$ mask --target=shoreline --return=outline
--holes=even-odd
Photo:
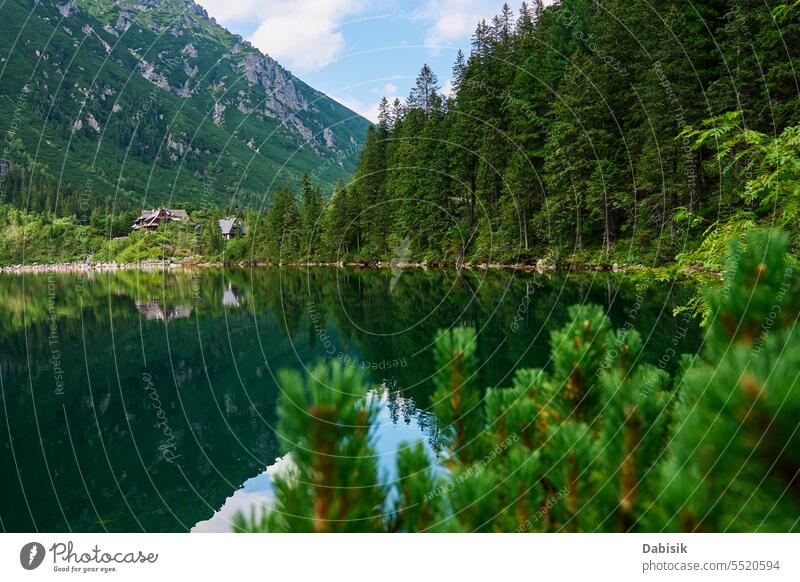
[[[317,267],[340,268],[381,269],[413,269],[504,270],[530,272],[600,272],[631,273],[652,270],[666,270],[677,266],[673,263],[657,267],[648,267],[639,264],[615,263],[587,263],[583,262],[563,263],[552,263],[541,259],[534,264],[518,263],[473,263],[467,262],[459,264],[443,262],[396,262],[392,261],[288,262],[284,263],[240,261],[199,261],[191,259],[151,261],[139,263],[88,263],[82,262],[17,264],[0,267],[0,273],[5,274],[82,273],[96,273],[135,270],[150,271],[183,270],[230,267],[242,268],[255,267]],[[676,272],[689,277],[701,275],[722,276],[722,272],[696,265],[676,269]]]
[[[131,263],[98,263],[90,264],[83,262],[51,263],[43,264],[38,263],[10,265],[0,267],[0,273],[18,274],[73,273],[107,272],[127,270],[170,270],[186,267],[181,262],[167,261],[153,261],[155,262]]]

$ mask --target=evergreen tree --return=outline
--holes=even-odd
[[[296,260],[301,249],[300,218],[296,202],[293,194],[288,188],[282,187],[276,191],[273,203],[266,216],[264,226],[259,234],[258,247],[266,250],[268,259],[282,262]]]
[[[213,257],[221,253],[224,247],[224,241],[222,237],[220,228],[217,219],[212,217],[202,222],[200,230],[200,245],[199,250],[204,256]]]
[[[721,74],[713,93],[720,111],[743,110],[745,122],[749,128],[772,134],[780,133],[782,128],[800,123],[800,95],[796,73],[800,63],[800,13],[797,6],[785,1],[734,0],[728,3],[720,36],[722,40],[720,50],[725,61],[726,74]]]
[[[797,531],[800,502],[796,486],[800,473],[799,439],[795,421],[800,410],[797,351],[790,348],[798,342],[798,277],[786,261],[787,238],[781,234],[757,232],[750,235],[745,244],[732,240],[724,291],[710,294],[708,298],[714,318],[709,330],[702,360],[692,365],[677,380],[679,394],[666,458],[660,469],[663,488],[647,518],[649,524],[684,531]]]
[[[457,96],[464,78],[466,70],[466,61],[462,50],[459,48],[452,70],[452,78],[451,85],[453,93]]]
[[[324,219],[325,223],[324,240],[325,254],[329,260],[335,260],[340,261],[351,252],[354,247],[354,241],[356,232],[351,211],[351,202],[347,190],[340,180],[334,188],[330,201],[327,205]]]
[[[385,138],[390,130],[393,122],[390,107],[387,99],[384,95],[381,99],[378,106],[378,127],[382,138]]]
[[[298,372],[283,372],[280,376],[282,394],[278,409],[281,420],[278,432],[284,447],[292,451],[287,461],[289,469],[275,479],[276,506],[267,512],[251,514],[249,521],[240,516],[235,526],[238,531],[264,530],[278,532],[374,532],[383,530],[385,490],[379,478],[373,426],[378,410],[377,400],[367,395],[367,386],[361,371],[334,361],[330,366],[319,365],[305,380]]]
[[[570,308],[568,324],[551,334],[551,368],[515,371],[510,387],[481,390],[475,384],[477,335],[471,328],[458,328],[437,334],[432,407],[440,424],[440,459],[448,471],[437,470],[421,444],[402,447],[397,456],[397,482],[389,487],[378,480],[372,430],[377,414],[376,402],[360,373],[337,362],[312,369],[304,381],[297,372],[281,373],[280,431],[291,469],[276,478],[276,501],[272,509],[236,519],[240,531],[774,531],[791,532],[799,529],[800,501],[796,486],[800,473],[800,432],[795,429],[800,407],[800,353],[790,348],[798,342],[797,318],[800,313],[800,281],[786,260],[787,236],[757,230],[744,241],[732,241],[725,288],[707,295],[714,318],[699,358],[684,357],[674,382],[661,368],[641,361],[642,338],[633,329],[613,330],[603,309],[589,304]]]
[[[266,217],[253,216],[249,254],[236,242],[236,256],[268,261],[339,256],[367,261],[390,260],[394,249],[407,239],[415,259],[449,263],[532,262],[546,255],[563,262],[697,262],[713,267],[720,262],[728,235],[777,220],[794,235],[793,250],[797,244],[796,146],[800,95],[794,72],[798,70],[800,12],[795,1],[728,0],[680,1],[564,0],[546,5],[538,0],[522,4],[516,17],[506,3],[492,20],[478,22],[469,54],[457,53],[452,73],[453,93],[443,98],[433,69],[424,64],[406,101],[381,99],[377,124],[368,128],[358,166],[346,191],[341,185],[324,212],[321,191],[306,178],[295,193],[277,191]],[[81,193],[50,174],[26,154],[18,137],[7,145],[12,164],[2,181],[3,200],[14,208],[38,214],[49,224],[63,217],[88,222],[92,235],[120,236],[129,232],[130,216],[119,217],[119,207],[93,203],[94,213],[81,210]],[[111,122],[103,135],[149,158],[161,146],[169,111],[154,104],[144,108],[134,132]],[[215,176],[214,167],[193,168],[188,158],[181,162],[198,178]],[[35,90],[30,97],[33,108],[50,107]],[[173,165],[168,156],[160,156],[158,164]],[[216,243],[202,243],[212,253]]]
[[[416,78],[415,85],[411,90],[406,103],[408,107],[421,109],[426,114],[432,111],[436,103],[435,98],[439,89],[437,77],[428,65],[424,64]]]
[[[384,122],[377,127],[369,127],[361,155],[359,167],[351,186],[351,191],[359,204],[357,216],[363,237],[364,252],[369,255],[383,256],[387,250],[392,207],[387,201],[386,190],[386,164],[385,160],[388,131],[388,119],[384,116]]]
[[[303,175],[301,196],[302,202],[302,236],[303,252],[311,259],[315,258],[321,250],[321,225],[320,220],[322,216],[323,206],[323,200],[319,188],[312,184],[310,178],[307,173]]]

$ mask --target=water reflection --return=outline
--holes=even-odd
[[[165,310],[158,300],[152,300],[147,302],[136,300],[135,305],[139,312],[148,320],[157,320],[168,321],[174,319],[180,319],[189,317],[193,307],[186,305],[175,306]]]
[[[223,293],[222,300],[222,305],[229,308],[236,307],[240,307],[240,302],[236,291],[231,284],[228,284]]]
[[[381,400],[381,407],[376,419],[376,434],[375,444],[379,470],[385,483],[392,484],[396,478],[395,454],[402,444],[423,441],[431,457],[435,456],[437,431],[431,415],[418,409],[413,401],[381,386],[380,393],[374,393]],[[272,479],[275,475],[290,470],[291,462],[289,455],[279,458],[263,472],[245,481],[209,519],[201,521],[190,530],[194,533],[218,533],[231,531],[234,518],[239,511],[249,516],[253,511],[258,512],[271,505],[273,497]]]
[[[0,275],[0,418],[8,419],[0,450],[3,489],[0,493],[0,525],[10,531],[188,531],[194,527],[217,527],[243,498],[269,497],[267,468],[284,455],[274,433],[276,400],[281,392],[274,375],[282,368],[300,369],[320,359],[339,358],[364,370],[385,397],[380,437],[382,462],[391,479],[391,456],[401,439],[422,438],[435,441],[435,424],[423,411],[432,390],[430,345],[440,328],[469,324],[479,330],[480,383],[485,386],[505,385],[516,366],[546,367],[549,330],[564,323],[568,305],[588,301],[605,305],[616,326],[631,325],[643,332],[644,359],[655,364],[667,352],[696,352],[701,337],[695,326],[671,315],[675,306],[686,302],[686,290],[664,286],[642,290],[623,277],[589,274],[577,277],[499,272],[405,271],[393,281],[391,270],[297,269],[255,269],[160,273],[128,271],[80,274]]]

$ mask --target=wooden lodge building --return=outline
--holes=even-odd
[[[236,218],[226,217],[224,219],[220,219],[218,222],[222,237],[227,240],[229,240],[237,236],[244,235],[245,231],[244,224]]]
[[[161,208],[150,210],[144,210],[132,225],[131,229],[135,231],[140,229],[155,230],[161,225],[174,221],[181,221],[188,220],[189,216],[186,210],[176,209],[176,210]]]

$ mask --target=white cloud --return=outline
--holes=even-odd
[[[378,111],[378,101],[366,105],[362,100],[352,97],[330,96],[346,107],[375,123],[377,123]]]
[[[489,23],[493,17],[499,13],[502,3],[497,0],[428,0],[422,9],[417,12],[418,19],[428,23],[425,41],[434,51],[440,46],[450,46],[473,34],[479,22],[484,19]],[[508,4],[514,9],[514,17],[518,16],[520,2],[512,2]],[[551,5],[555,0],[544,0],[545,5]]]
[[[452,80],[447,80],[442,87],[441,92],[444,96],[449,97],[454,97],[454,92],[455,94],[453,82]]]
[[[383,87],[375,88],[371,89],[371,92],[384,96],[396,95],[398,91],[398,87],[394,83],[388,82]]]
[[[378,100],[367,103],[357,98],[344,96],[335,96],[331,96],[342,104],[373,122],[377,124],[380,98]],[[396,98],[400,98],[404,102],[404,98],[399,96],[399,89],[394,83],[388,82],[384,86],[371,89],[371,92],[386,98],[390,103]]]
[[[252,18],[255,13],[259,12],[259,5],[262,3],[258,0],[200,0],[200,4],[206,9],[208,13],[223,25],[246,22]]]
[[[346,46],[345,35],[338,29],[346,20],[364,9],[365,0],[296,0],[289,2],[282,0],[200,0],[210,15],[216,18],[224,25],[254,25],[254,31],[247,39],[255,46],[296,72],[301,73],[324,67],[341,55]]]
[[[346,107],[365,117],[374,123],[378,123],[378,108],[381,98],[385,97],[390,103],[396,99],[405,102],[404,98],[400,96],[400,89],[396,84],[388,80],[385,84],[379,87],[372,87],[368,92],[378,96],[377,100],[366,102],[362,99],[348,95],[329,95],[334,99]],[[385,81],[388,79],[402,79],[402,75],[396,75],[392,77],[385,77],[375,82]]]

